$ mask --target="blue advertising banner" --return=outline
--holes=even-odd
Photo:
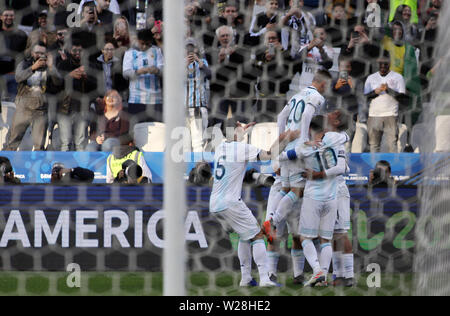
[[[3,254],[0,263],[0,270],[6,271],[15,270],[51,270],[64,271],[66,266],[73,262],[79,264],[83,271],[161,271],[163,240],[162,222],[164,218],[162,185],[122,186],[91,185],[85,186],[21,185],[23,186],[0,186],[0,248]],[[349,233],[355,254],[355,272],[363,271],[369,263],[378,263],[384,272],[411,271],[416,239],[415,235],[419,205],[416,187],[398,187],[393,191],[387,188],[377,188],[369,189],[364,186],[350,186],[352,227]],[[187,242],[189,271],[240,271],[237,256],[238,235],[226,232],[209,212],[210,187],[188,186],[187,193],[188,211],[186,215],[184,236]],[[269,188],[253,187],[245,185],[242,197],[260,223],[265,217]],[[282,254],[279,264],[279,272],[285,272],[291,269],[290,250],[291,240],[280,239]]]
[[[105,183],[106,179],[106,163],[109,153],[99,152],[0,152],[0,156],[7,156],[11,161],[16,175],[24,183],[49,183],[53,163],[58,162],[64,163],[67,168],[80,167],[87,168],[95,172],[95,183]],[[366,182],[370,171],[379,160],[386,160],[391,164],[392,174],[397,180],[403,180],[418,172],[424,168],[424,160],[422,155],[410,153],[390,154],[377,154],[363,153],[361,154],[351,154],[349,160],[350,172],[347,177],[348,184],[352,184],[360,182]],[[163,169],[164,153],[156,152],[145,152],[144,156],[153,176],[153,183],[163,183]],[[186,176],[196,163],[203,160],[212,163],[214,157],[214,153],[190,153],[185,155],[186,167]],[[248,168],[253,167],[260,168],[261,172],[268,173],[273,172],[268,162],[264,163],[250,164]],[[450,157],[450,154],[433,154],[433,160],[441,159],[446,157]]]

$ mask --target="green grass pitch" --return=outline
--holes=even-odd
[[[81,272],[81,288],[69,288],[66,283],[68,273],[58,272],[1,272],[0,277],[0,296],[19,295],[42,295],[46,296],[53,295],[71,296],[86,295],[93,296],[97,295],[102,296],[118,295],[123,296],[157,296],[162,295],[163,279],[162,273],[138,272],[134,273],[120,272]],[[187,287],[188,295],[193,296],[318,296],[408,296],[413,294],[413,279],[412,274],[382,274],[381,279],[381,288],[368,288],[366,281],[368,274],[357,275],[357,285],[352,288],[335,288],[331,286],[324,288],[305,288],[292,284],[291,274],[279,274],[279,280],[283,287],[277,288],[239,288],[239,273],[204,273],[200,272],[188,274]]]

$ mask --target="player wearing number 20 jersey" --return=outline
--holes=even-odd
[[[313,87],[307,87],[299,93],[292,97],[288,104],[283,111],[289,111],[289,115],[286,124],[285,130],[300,130],[300,138],[290,143],[286,147],[286,151],[296,148],[299,145],[309,140],[309,128],[312,118],[322,112],[325,101],[324,97]],[[300,183],[303,181],[301,174],[304,169],[298,161],[295,162],[288,161],[281,163],[281,174],[283,187],[288,188],[297,187],[301,187]]]

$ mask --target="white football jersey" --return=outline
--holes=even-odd
[[[323,96],[313,87],[307,87],[291,98],[288,104],[290,110],[288,118],[286,122],[286,126],[285,130],[300,130],[301,134],[299,138],[293,141],[286,146],[285,151],[293,149],[299,144],[309,140],[309,127],[312,117],[322,113],[325,100]],[[302,120],[305,110],[312,106],[312,110],[306,111],[309,115],[307,119],[305,118]],[[307,121],[307,126],[302,126],[302,122]],[[313,113],[312,116],[309,114]]]
[[[318,149],[306,145],[302,145],[301,153],[304,158],[307,168],[311,169],[318,172],[329,169],[336,166],[338,161],[338,157],[342,157],[345,158],[345,148],[344,144],[336,145],[336,137],[342,137],[339,133],[331,132],[327,132],[322,141],[322,146]],[[304,196],[317,201],[328,201],[336,199],[338,181],[337,177],[333,176],[322,179],[312,180],[307,180],[304,193]]]
[[[257,161],[257,157],[261,150],[251,145],[239,142],[222,142],[216,149],[214,160],[214,181],[210,199],[210,212],[217,212],[222,211],[228,208],[233,208],[233,205],[244,203],[241,201],[242,185],[246,170],[247,162],[252,161]]]

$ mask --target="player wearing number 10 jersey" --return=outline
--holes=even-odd
[[[241,199],[242,186],[248,161],[269,160],[278,156],[288,143],[298,137],[299,132],[287,131],[281,135],[268,152],[257,148],[251,145],[240,142],[243,137],[245,128],[239,123],[228,141],[220,144],[216,149],[214,160],[214,181],[210,201],[210,211],[222,225],[227,232],[234,231],[239,235],[238,256],[240,261],[242,278],[240,286],[257,285],[251,276],[252,255],[257,265],[260,277],[260,287],[275,286],[278,285],[269,279],[267,268],[267,256],[263,233],[251,211]]]
[[[314,76],[312,84],[293,97],[285,107],[278,117],[285,117],[285,130],[296,131],[300,131],[300,138],[286,145],[286,152],[295,148],[299,144],[301,144],[309,140],[309,129],[312,118],[322,112],[325,102],[325,98],[321,95],[330,87],[331,75],[326,71],[319,70]],[[273,229],[280,225],[291,214],[293,207],[299,200],[302,196],[305,181],[301,175],[304,170],[304,166],[298,161],[288,161],[280,162],[280,172],[282,184],[282,190],[277,194],[275,202],[278,206],[272,219],[272,222],[266,221],[264,227],[267,234],[273,236]],[[298,236],[294,236],[294,249],[301,250],[300,241]],[[300,270],[297,274],[301,274]]]

